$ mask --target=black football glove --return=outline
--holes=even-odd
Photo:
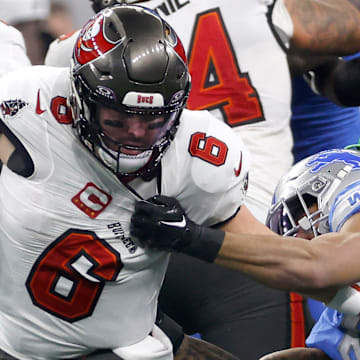
[[[137,202],[135,206],[135,211],[131,219],[130,229],[131,235],[136,237],[143,243],[149,247],[164,250],[183,252],[188,254],[210,262],[214,261],[221,246],[224,238],[224,232],[198,225],[189,219],[178,201],[174,198],[158,195],[147,200]]]

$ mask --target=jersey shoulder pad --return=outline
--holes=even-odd
[[[68,90],[69,86],[68,81],[68,69],[60,69],[43,66],[32,66],[30,72],[28,68],[22,68],[7,74],[0,79],[0,115],[4,123],[10,128],[16,128],[19,123],[23,123],[19,129],[23,129],[23,136],[26,137],[25,130],[30,131],[38,126],[41,122],[38,118],[48,119],[53,112],[52,105],[53,98],[64,97],[65,100],[68,95]]]
[[[75,44],[80,31],[81,30],[77,30],[66,35],[62,35],[51,43],[45,57],[44,63],[48,66],[61,67],[66,67],[70,66],[70,61]]]
[[[46,164],[49,164],[50,151],[49,144],[49,132],[59,134],[58,125],[54,117],[54,106],[53,99],[62,99],[64,106],[66,102],[66,97],[56,96],[55,95],[65,95],[68,90],[65,79],[68,79],[64,72],[68,73],[68,69],[58,69],[42,66],[34,66],[29,73],[27,68],[20,69],[8,74],[0,79],[0,115],[2,131],[15,147],[16,151],[9,159],[8,166],[14,171],[19,174],[27,177],[35,173],[40,176],[47,171]],[[26,166],[20,162],[21,159],[25,159]],[[55,127],[54,131],[49,129]],[[31,164],[30,168],[27,164]]]
[[[238,134],[234,132],[231,128],[211,115],[208,111],[193,111],[185,110],[181,119],[178,136],[179,144],[178,150],[184,152],[184,167],[189,169],[189,176],[198,188],[205,192],[212,193],[223,192],[237,184],[243,182],[247,175],[250,165],[250,156],[243,142]]]
[[[221,223],[233,217],[244,201],[247,188],[247,176],[250,162],[249,155],[240,137],[229,127],[206,111],[195,111],[185,110],[181,116],[179,128],[174,140],[165,155],[162,162],[162,191],[163,195],[175,196],[180,202],[191,219],[196,222],[208,226]]]
[[[0,56],[0,77],[11,71],[24,66],[30,66],[31,64],[29,59],[26,54],[26,50],[24,40],[22,35],[17,29],[13,27],[0,22],[0,48],[4,56]]]
[[[329,210],[329,228],[330,232],[336,232],[340,231],[345,222],[354,214],[360,212],[360,180],[346,187],[337,195],[334,201]]]

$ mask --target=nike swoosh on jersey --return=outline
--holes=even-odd
[[[240,174],[242,166],[242,151],[240,154],[240,160],[238,169],[235,169],[234,167],[234,172],[236,177],[238,177]]]
[[[170,222],[164,221],[160,221],[160,223],[164,225],[178,227],[182,228],[186,226],[186,220],[184,216],[183,217],[181,221],[168,221]]]
[[[36,113],[37,114],[41,115],[41,114],[45,112],[47,110],[42,110],[40,104],[40,90],[39,88],[37,95]]]

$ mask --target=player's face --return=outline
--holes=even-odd
[[[307,231],[301,228],[300,228],[295,235],[295,237],[301,238],[309,240],[312,240],[314,237],[314,235],[312,231]]]
[[[145,115],[131,114],[100,106],[98,110],[98,120],[103,132],[103,140],[106,146],[115,151],[120,151],[125,154],[130,155],[137,155],[145,149],[150,148],[158,139],[160,134],[161,134],[166,121],[164,115]]]
[[[312,230],[304,230],[301,226],[295,235],[295,237],[297,237],[310,240],[314,238],[314,234]],[[315,203],[309,207],[310,214],[312,214],[319,209],[317,203]],[[304,212],[294,220],[297,222],[303,217],[305,216],[305,212]],[[315,227],[318,228],[319,224],[316,224]],[[315,220],[316,218],[312,219]]]

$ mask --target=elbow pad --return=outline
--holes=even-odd
[[[347,315],[359,316],[360,312],[360,286],[357,284],[345,287],[340,289],[328,304],[324,304],[328,307],[336,310]]]

